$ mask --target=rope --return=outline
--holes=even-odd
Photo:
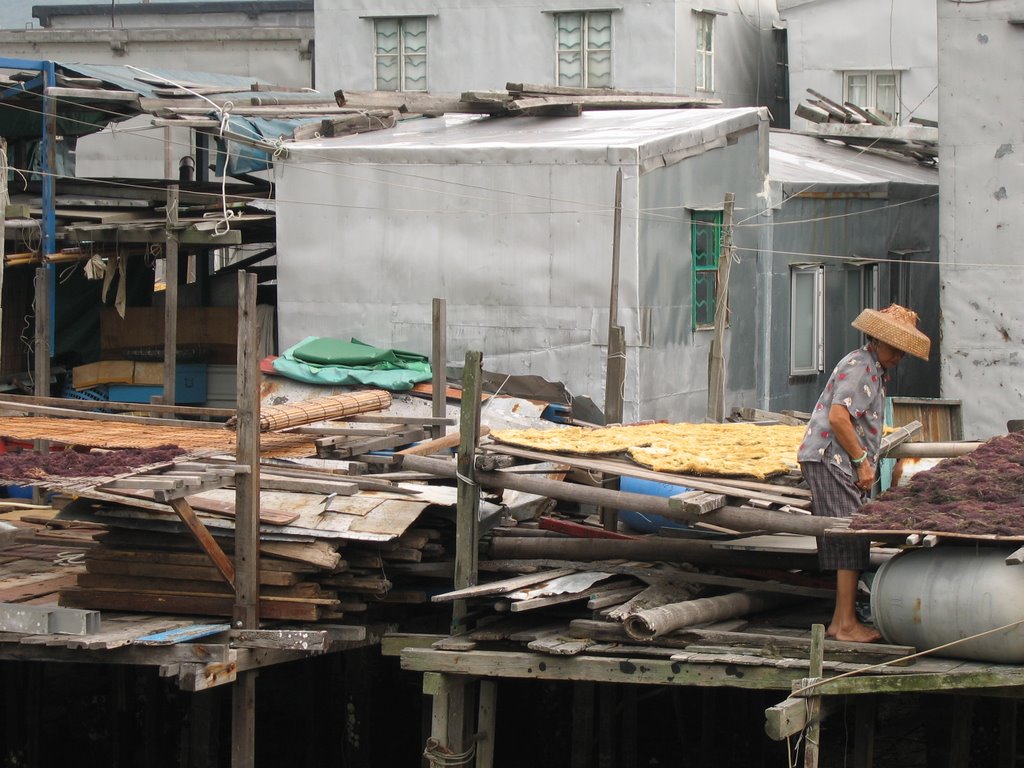
[[[475,759],[476,747],[475,741],[466,751],[459,753],[454,753],[447,747],[441,744],[437,738],[429,738],[426,743],[423,755],[433,768],[440,768],[448,766],[459,766],[468,765]]]

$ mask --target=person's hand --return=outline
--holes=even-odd
[[[875,469],[869,458],[856,466],[857,482],[857,486],[865,493],[869,491],[874,483],[875,473]]]

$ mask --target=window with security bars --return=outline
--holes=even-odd
[[[374,20],[375,88],[381,91],[427,91],[427,19],[423,17],[403,17],[399,18],[379,18]]]
[[[900,73],[896,71],[852,71],[844,73],[844,93],[846,101],[859,107],[879,112],[894,123],[899,123],[900,89]]]
[[[695,49],[696,53],[695,68],[695,90],[710,92],[714,91],[714,24],[715,14],[702,12],[697,12],[696,17],[696,29],[697,37]]]
[[[556,73],[558,86],[602,88],[612,88],[612,16],[610,12],[555,13],[556,37]]]
[[[710,327],[714,325],[718,284],[723,216],[722,211],[691,211],[691,250],[693,273],[692,327],[696,329]]]

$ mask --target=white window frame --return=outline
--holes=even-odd
[[[555,81],[557,85],[563,85],[563,55],[574,53],[579,55],[582,81],[578,87],[613,88],[613,57],[614,45],[613,10],[600,10],[566,11],[553,12],[555,39],[554,44],[555,52]],[[572,16],[579,17],[580,26],[580,47],[563,47],[560,32],[562,19]],[[606,16],[609,28],[607,47],[595,47],[591,40],[591,17],[599,15]],[[592,84],[591,64],[594,58],[598,56],[607,56],[607,82],[597,85]]]
[[[901,92],[901,79],[902,72],[898,70],[849,70],[843,72],[843,94],[844,102],[848,102],[862,108],[878,112],[890,118],[894,124],[900,124]],[[880,88],[889,87],[883,82],[891,78],[893,91],[893,114],[889,114],[888,110],[879,104],[879,97]],[[855,99],[851,93],[852,81],[856,78],[864,78],[863,87],[867,95],[865,99]]]
[[[824,370],[824,292],[825,274],[824,265],[818,264],[791,265],[790,328],[790,376],[816,375]],[[798,290],[798,282],[805,283],[809,282],[811,290],[810,299],[811,307],[806,307],[797,301],[803,292]],[[803,350],[797,347],[798,330],[804,332],[799,335],[807,337],[807,345]],[[810,335],[805,334],[810,321]]]
[[[717,14],[705,11],[695,11],[696,22],[695,65],[695,90],[701,92],[714,92],[715,88],[714,77],[714,46],[715,18]]]
[[[373,17],[374,85],[375,90],[391,92],[427,92],[427,47],[426,43],[427,23],[427,16],[423,15]],[[398,38],[394,53],[381,53],[378,43],[379,25],[385,22],[397,23],[398,31]],[[422,23],[424,39],[421,52],[412,53],[406,50],[407,46],[406,37],[408,23],[414,20]],[[381,88],[379,65],[382,59],[391,59],[397,61],[398,71],[395,88]],[[423,88],[408,88],[409,65],[413,59],[422,60],[423,71]]]

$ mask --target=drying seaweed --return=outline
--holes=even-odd
[[[127,449],[97,452],[81,452],[70,449],[51,452],[45,455],[30,451],[0,454],[0,480],[11,482],[35,482],[54,477],[113,477],[143,466],[169,461],[186,452],[177,446],[166,445],[160,447],[144,449]]]
[[[891,489],[862,507],[852,519],[850,528],[858,530],[910,530],[982,535],[1024,535],[1024,433],[1012,433],[988,441],[969,454],[942,461],[932,469],[916,474],[907,486]]]

